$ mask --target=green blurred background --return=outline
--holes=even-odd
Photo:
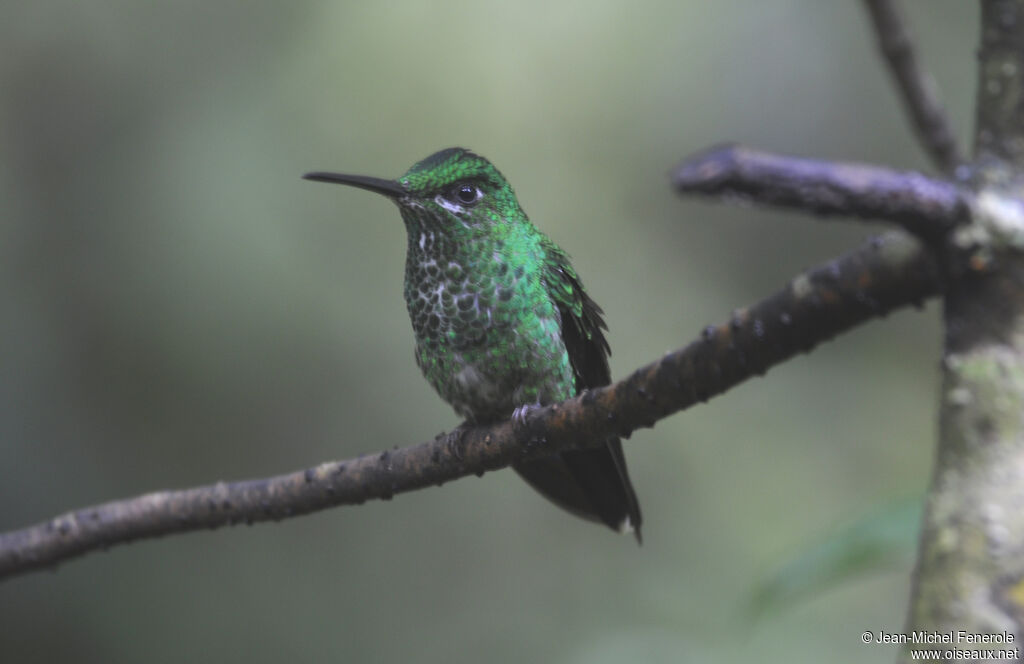
[[[151,490],[262,476],[429,438],[459,421],[418,374],[401,290],[405,234],[394,206],[368,193],[304,182],[301,173],[322,168],[393,177],[438,148],[462,144],[490,157],[511,181],[532,220],[571,253],[588,289],[606,310],[616,378],[695,337],[703,326],[774,291],[800,270],[856,245],[871,228],[676,197],[666,176],[674,162],[712,143],[735,140],[770,150],[927,169],[879,60],[861,3],[782,0],[767,2],[200,2],[16,2],[0,7],[0,530],[20,527],[72,508]],[[892,499],[924,491],[932,460],[941,330],[935,304],[867,325],[726,395],[635,435],[626,448],[646,518],[644,547],[556,511],[509,472],[270,525],[187,535],[122,547],[0,584],[0,651],[8,662],[354,661],[405,662],[820,662],[892,661],[893,649],[859,644],[861,631],[902,628],[911,554],[749,622],[745,611],[756,586],[805,547]],[[939,80],[961,137],[971,128],[977,19],[974,2],[918,0],[908,7],[926,61]]]

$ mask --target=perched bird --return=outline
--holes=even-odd
[[[359,187],[385,196],[398,206],[408,234],[404,294],[415,336],[417,365],[440,396],[470,423],[485,424],[521,416],[531,407],[557,402],[611,381],[607,359],[610,350],[601,330],[606,329],[600,307],[587,295],[565,252],[533,226],[520,206],[510,184],[488,160],[463,148],[448,148],[419,161],[397,180],[324,172],[307,173],[305,179]],[[641,515],[618,437],[610,437],[599,446],[514,465],[514,469],[535,489],[570,513],[640,537]]]

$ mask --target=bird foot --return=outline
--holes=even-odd
[[[524,404],[515,408],[511,417],[513,423],[518,426],[525,426],[527,417],[530,412],[540,409],[542,406],[538,403],[533,404]]]

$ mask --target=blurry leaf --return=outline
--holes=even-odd
[[[755,620],[767,613],[822,592],[833,585],[859,574],[880,569],[895,560],[912,553],[916,545],[922,510],[922,497],[916,496],[889,502],[857,521],[810,546],[763,581],[753,594],[748,609],[751,618]]]

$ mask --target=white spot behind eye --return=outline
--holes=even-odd
[[[448,211],[458,215],[463,213],[466,211],[463,207],[448,200],[439,194],[435,197],[434,201],[440,206]]]

